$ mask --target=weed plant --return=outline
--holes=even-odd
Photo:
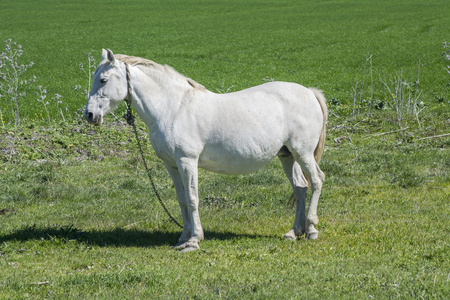
[[[450,44],[446,42],[444,42],[443,46],[444,52],[442,54],[443,58],[444,56],[447,61],[450,61],[450,52],[449,47],[450,49]],[[450,66],[448,66],[444,68],[445,72],[446,70],[449,75],[450,73]]]
[[[20,122],[19,108],[22,104],[21,101],[26,95],[32,84],[36,79],[35,75],[34,77],[24,79],[24,73],[33,66],[33,62],[26,64],[21,63],[20,58],[23,53],[22,46],[12,41],[12,39],[5,40],[5,51],[0,52],[0,101],[3,97],[5,102],[1,101],[5,111],[12,114],[14,119],[15,133]],[[0,107],[1,122],[4,127],[4,118],[3,111]]]

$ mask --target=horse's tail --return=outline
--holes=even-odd
[[[328,111],[326,103],[326,99],[322,92],[322,91],[319,90],[314,88],[309,88],[314,94],[321,108],[323,117],[323,124],[321,133],[318,144],[317,145],[315,149],[314,154],[315,161],[316,161],[318,165],[320,161],[324,150],[326,134],[326,125],[328,117]],[[291,207],[295,206],[296,200],[295,196],[292,192],[292,194],[289,201],[288,202]],[[308,180],[306,176],[304,177]]]
[[[326,103],[326,99],[322,92],[322,91],[313,88],[309,88],[314,94],[320,105],[322,111],[323,117],[323,124],[321,133],[318,144],[314,152],[314,156],[317,163],[319,163],[323,153],[325,144],[326,130],[326,125],[328,117],[328,111]]]

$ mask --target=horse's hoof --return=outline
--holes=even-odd
[[[199,249],[199,247],[198,242],[190,241],[186,241],[188,242],[180,243],[179,243],[172,248],[176,250],[181,250],[182,253],[194,251]]]
[[[308,233],[306,236],[307,239],[314,240],[318,239],[319,232],[310,232],[312,233]]]
[[[180,251],[182,253],[186,253],[199,250],[199,246],[198,245],[195,247],[190,246],[185,248]]]
[[[185,245],[187,242],[183,243],[178,243],[171,248],[175,250],[180,250],[185,248],[186,247]]]
[[[297,237],[295,236],[288,235],[284,235],[284,239],[286,240],[295,241],[297,240]]]
[[[292,228],[289,232],[284,235],[284,239],[287,240],[289,240],[293,241],[297,240],[297,237],[293,229]]]

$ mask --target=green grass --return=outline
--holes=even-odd
[[[23,46],[23,62],[35,61],[35,65],[26,73],[37,77],[36,85],[47,87],[49,97],[58,92],[69,110],[63,123],[54,106],[49,105],[52,122],[48,123],[44,110],[31,89],[23,100],[20,110],[22,122],[15,136],[10,103],[0,97],[0,107],[4,123],[0,125],[0,299],[82,298],[225,299],[334,299],[389,298],[446,299],[450,293],[449,205],[450,189],[449,135],[450,113],[448,100],[449,76],[442,68],[447,64],[440,55],[442,42],[448,41],[449,1],[410,1],[406,3],[383,1],[111,1],[5,1],[0,2],[0,40],[11,38]],[[262,83],[264,77],[296,82],[325,90],[331,112],[324,155],[320,165],[326,175],[318,210],[320,235],[318,240],[290,242],[281,239],[294,222],[294,211],[287,204],[291,191],[278,160],[253,175],[225,176],[199,171],[200,210],[206,238],[200,251],[184,254],[171,249],[181,232],[168,218],[153,195],[139,158],[132,131],[120,120],[108,115],[103,127],[91,127],[73,113],[85,104],[85,98],[73,88],[88,81],[78,66],[87,62],[86,53],[91,52],[98,61],[102,47],[168,64],[214,91],[237,90]],[[400,127],[383,82],[389,82],[402,71],[408,83],[417,80],[417,61],[421,58],[420,88],[425,107],[419,116],[420,126],[415,118],[405,116]],[[350,117],[355,83],[363,78],[367,53],[372,55],[374,99],[383,102],[386,109],[366,111],[364,102],[359,116]],[[145,138],[143,142],[158,190],[176,219],[181,220],[173,184]],[[366,73],[363,101],[370,96],[369,80]],[[145,137],[146,129],[139,120],[140,136]],[[115,115],[122,116],[123,106]]]
[[[319,207],[319,240],[284,241],[282,237],[292,224],[295,212],[286,204],[291,190],[278,161],[254,174],[243,176],[226,176],[200,171],[200,210],[206,238],[198,252],[183,255],[169,247],[177,242],[180,230],[170,222],[152,193],[142,167],[130,128],[110,118],[103,127],[93,128],[84,123],[54,124],[43,133],[43,125],[23,129],[14,148],[16,155],[2,152],[0,168],[0,207],[4,212],[0,219],[0,298],[68,298],[188,298],[199,299],[222,298],[422,298],[445,299],[449,291],[449,206],[450,187],[448,151],[449,137],[426,139],[421,137],[442,134],[449,119],[448,111],[440,114],[434,112],[429,114],[438,118],[423,118],[422,126],[428,131],[421,130],[413,119],[407,122],[409,129],[404,132],[389,133],[395,123],[395,114],[388,112],[345,120],[331,119],[325,153],[321,165],[326,175]],[[173,186],[162,165],[146,142],[147,152],[158,189],[172,213],[180,219]],[[1,148],[11,150],[11,133],[3,130]],[[71,143],[60,143],[65,138]]]
[[[365,61],[368,54],[373,55],[374,97],[382,100],[388,96],[382,81],[388,82],[403,71],[405,81],[414,82],[417,78],[417,64],[421,60],[421,75],[422,101],[434,104],[437,97],[444,97],[448,104],[448,77],[443,69],[447,64],[441,56],[443,42],[448,40],[448,14],[450,3],[446,0],[397,2],[387,1],[235,1],[109,1],[78,1],[69,3],[47,0],[38,2],[29,0],[15,1],[4,0],[0,4],[0,40],[11,38],[23,46],[23,63],[33,61],[36,65],[28,72],[37,76],[37,84],[47,88],[49,97],[57,93],[62,95],[63,106],[69,108],[71,114],[85,104],[85,98],[74,90],[75,85],[87,86],[87,78],[79,69],[79,63],[87,64],[86,53],[90,52],[99,61],[102,48],[111,48],[113,52],[139,56],[172,66],[180,72],[204,85],[212,91],[238,90],[259,84],[267,77],[277,80],[298,82],[306,86],[315,86],[325,91],[328,99],[339,99],[342,104],[352,103],[354,83],[363,78]],[[21,116],[30,119],[45,118],[44,110],[31,92],[21,105]],[[11,122],[11,113],[5,106],[5,100],[0,98],[0,107],[7,122]],[[59,117],[54,108],[50,111],[55,118]],[[364,97],[368,96],[367,76]]]

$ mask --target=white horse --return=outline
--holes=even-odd
[[[145,59],[123,55],[114,55],[112,51],[103,49],[102,60],[95,73],[91,92],[85,110],[85,117],[89,123],[101,125],[104,115],[111,111],[128,96],[134,109],[148,127],[150,140],[156,154],[163,162],[174,183],[184,225],[180,239],[175,248],[185,252],[199,249],[199,244],[204,238],[198,210],[198,168],[224,174],[241,174],[255,171],[266,165],[276,156],[280,159],[283,169],[291,184],[297,203],[294,226],[284,237],[292,240],[305,234],[308,239],[318,239],[318,232],[314,226],[318,224],[317,207],[324,176],[318,165],[324,146],[327,115],[326,99],[320,91],[303,87],[295,83],[271,82],[237,92],[222,94],[213,93],[194,81],[181,75],[172,68]],[[311,185],[312,192],[308,212],[305,220],[305,211],[308,180]]]

